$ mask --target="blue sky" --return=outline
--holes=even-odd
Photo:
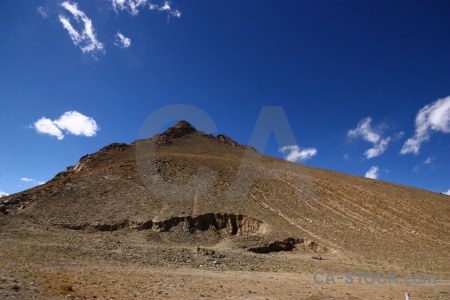
[[[244,144],[248,144],[262,107],[282,106],[296,140],[296,145],[278,145],[275,136],[271,137],[264,153],[317,167],[413,186],[438,192],[450,191],[450,1],[369,1],[312,1],[237,1],[188,0],[168,2],[139,0],[69,1],[38,1],[18,0],[0,2],[1,55],[0,60],[0,191],[11,194],[50,180],[55,174],[76,163],[80,157],[113,142],[134,142],[145,119],[159,109],[176,104],[187,104],[205,111],[213,120],[219,133],[223,133]]]

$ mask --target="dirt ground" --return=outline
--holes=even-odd
[[[397,278],[400,283],[404,273],[399,266],[386,264],[380,266],[330,253],[319,255],[323,260],[312,259],[314,252],[309,249],[300,249],[263,254],[252,253],[243,249],[230,250],[228,241],[211,246],[197,245],[179,246],[166,237],[171,233],[138,232],[125,229],[112,232],[87,232],[41,226],[26,220],[14,219],[15,225],[4,219],[0,238],[0,299],[7,299],[288,299],[404,299],[405,291],[409,291],[413,299],[450,299],[450,281],[444,276],[438,276],[436,284],[368,284],[363,281],[359,285],[356,274],[352,285],[336,278],[346,272],[401,272]],[[316,284],[313,277],[316,272],[323,273],[315,279],[325,281],[327,273],[332,272],[336,283]]]

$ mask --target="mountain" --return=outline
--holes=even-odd
[[[263,276],[280,272],[309,274],[299,279],[308,281],[313,288],[312,275],[318,271],[339,273],[363,271],[432,274],[445,281],[443,286],[411,287],[418,293],[444,299],[449,293],[450,205],[449,196],[424,190],[297,164],[260,154],[251,147],[243,145],[224,135],[213,136],[197,130],[186,121],[182,121],[150,139],[138,140],[131,144],[113,143],[92,154],[87,155],[43,185],[2,198],[0,221],[1,251],[10,254],[0,259],[0,264],[15,281],[18,276],[33,277],[36,285],[41,285],[40,295],[54,297],[71,293],[75,297],[92,297],[96,290],[83,285],[81,278],[75,283],[66,283],[73,291],[62,288],[60,282],[70,281],[70,274],[76,271],[86,281],[99,279],[101,268],[111,271],[111,275],[102,275],[112,280],[114,273],[126,282],[125,270],[151,270],[160,277],[173,276],[178,280],[190,272],[197,274],[197,292],[178,285],[178,289],[196,298],[208,290],[214,299],[227,294],[239,297],[243,289],[265,292],[242,274],[254,274],[276,289],[274,281]],[[340,287],[334,294],[327,290],[320,294],[315,287],[312,294],[304,290],[291,294],[292,298],[319,299],[326,296],[332,299],[364,299],[367,292],[385,297],[398,295],[401,286],[382,289],[357,288],[350,298]],[[233,285],[236,292],[212,292],[200,284],[218,276],[218,272],[245,272],[233,274],[222,286]],[[149,285],[157,298],[167,292],[177,298],[174,286],[163,288],[161,295]],[[122,291],[115,291],[113,286],[104,296],[117,294],[121,298],[128,297],[122,284]],[[292,287],[289,275],[279,279],[287,286]],[[196,271],[212,272],[205,278]],[[38,278],[37,273],[43,270],[47,277]],[[238,289],[235,285],[240,281],[246,283]],[[26,297],[29,290],[23,288]]]

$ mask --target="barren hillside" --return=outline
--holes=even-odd
[[[373,299],[400,299],[406,287],[395,285],[374,286],[316,285],[312,279],[315,272],[343,274],[347,272],[368,271],[398,272],[402,274],[435,274],[439,281],[433,285],[408,287],[420,298],[449,299],[450,232],[450,197],[424,190],[297,164],[262,155],[250,147],[240,145],[225,135],[212,136],[196,130],[188,123],[183,121],[151,139],[137,141],[131,144],[111,144],[94,153],[82,157],[77,164],[58,174],[48,183],[20,193],[1,198],[0,230],[0,296],[26,299],[30,297],[45,298],[71,297],[83,299],[100,298],[126,299],[133,296],[147,298],[164,297],[175,298],[192,297],[278,299],[365,299],[368,292]],[[151,281],[142,280],[143,276],[151,276]]]

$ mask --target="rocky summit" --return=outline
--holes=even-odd
[[[264,155],[221,134],[214,136],[197,130],[186,121],[181,121],[162,133],[130,144],[114,143],[85,156],[45,184],[16,194],[2,197],[0,209],[0,298],[23,299],[128,299],[132,298],[155,299],[159,298],[182,299],[190,298],[237,299],[403,299],[406,285],[398,284],[358,284],[358,275],[354,277],[354,285],[335,279],[347,273],[364,272],[370,274],[397,272],[397,282],[407,275],[432,274],[437,280],[432,284],[411,284],[408,289],[415,299],[449,299],[450,291],[449,271],[450,259],[450,203],[449,196],[424,190],[297,164]],[[335,284],[322,284],[330,273],[334,276]]]

